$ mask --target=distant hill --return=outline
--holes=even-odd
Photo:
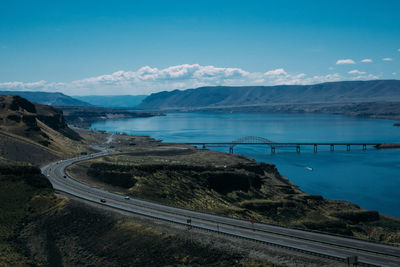
[[[90,104],[94,106],[110,108],[133,108],[140,104],[147,96],[148,95],[89,95],[87,96],[73,96],[73,98],[83,101]]]
[[[296,104],[329,103],[352,103],[375,102],[390,101],[395,102],[400,101],[400,80],[372,80],[370,81],[352,81],[334,82],[311,85],[290,85],[268,86],[251,86],[231,87],[227,86],[205,87],[201,87],[196,89],[180,90],[152,94],[143,100],[137,109],[154,110],[192,110],[245,107]]]
[[[159,112],[136,111],[130,110],[113,108],[95,107],[94,106],[84,107],[61,106],[60,108],[63,112],[65,119],[69,125],[85,128],[89,127],[93,122],[106,120],[109,119],[133,118],[144,117],[160,116],[165,115]]]
[[[48,105],[57,106],[90,106],[90,104],[80,100],[71,97],[61,93],[40,92],[22,91],[0,91],[0,95],[18,95],[32,102]]]

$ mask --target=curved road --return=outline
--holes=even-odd
[[[73,163],[112,154],[112,150],[103,148],[101,152],[51,163],[41,168],[43,174],[48,177],[55,190],[61,191],[83,199],[113,208],[158,219],[220,233],[282,247],[346,262],[348,257],[357,256],[359,264],[378,266],[400,266],[400,247],[389,246],[360,240],[281,227],[265,224],[253,223],[246,221],[183,209],[163,205],[132,198],[127,199],[123,196],[90,187],[68,177],[65,173],[65,168]],[[106,203],[101,203],[99,199],[105,199]]]

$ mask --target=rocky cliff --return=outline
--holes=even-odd
[[[68,127],[64,119],[62,111],[47,105],[35,104],[19,96],[13,95],[2,95],[0,98],[0,125],[1,129],[6,130],[17,135],[30,138],[39,143],[44,145],[50,142],[49,137],[42,128],[42,124],[60,133],[66,137],[76,141],[82,139],[79,135]]]

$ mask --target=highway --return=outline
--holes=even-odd
[[[275,226],[235,219],[168,206],[133,198],[126,199],[125,196],[90,187],[68,177],[65,173],[65,168],[74,163],[111,154],[114,150],[102,148],[101,152],[51,163],[41,168],[42,172],[51,182],[55,190],[61,191],[79,198],[117,209],[153,218],[213,232],[223,234],[285,248],[346,262],[347,258],[353,256],[358,256],[358,264],[374,266],[400,266],[400,247],[391,246],[349,238]],[[101,203],[99,199],[104,199],[106,203]]]

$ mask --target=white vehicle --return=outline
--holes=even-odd
[[[125,196],[124,199],[129,200],[131,198],[129,196]]]

